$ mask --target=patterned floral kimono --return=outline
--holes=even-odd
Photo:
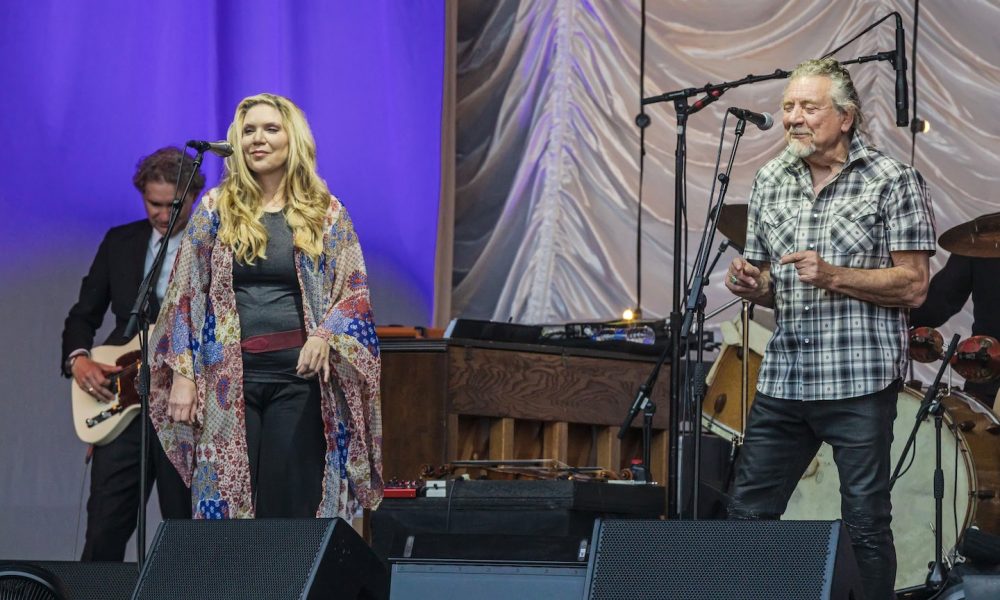
[[[176,258],[170,282],[150,344],[153,348],[150,414],[167,455],[191,489],[194,518],[254,518],[246,437],[241,334],[232,276],[233,252],[217,240],[219,221],[215,189],[204,197],[191,219]],[[322,499],[316,517],[350,516],[359,504],[366,508],[377,508],[383,493],[381,449],[380,358],[361,248],[346,209],[332,196],[327,214],[323,253],[316,262],[295,248],[295,263],[302,295],[306,334],[321,337],[330,343],[331,383],[321,386],[322,416],[327,447]],[[174,370],[196,382],[195,425],[171,422],[166,413]]]

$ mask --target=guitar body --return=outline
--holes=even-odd
[[[126,344],[119,346],[99,346],[91,350],[91,359],[96,362],[121,366],[123,370],[112,377],[112,388],[116,393],[113,402],[102,402],[77,385],[76,381],[72,378],[71,391],[73,419],[77,435],[85,443],[103,446],[114,440],[132,421],[140,412],[139,400],[134,381],[137,374],[140,356],[138,335]]]

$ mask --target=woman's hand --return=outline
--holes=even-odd
[[[197,391],[195,382],[174,371],[173,378],[167,409],[167,415],[176,422],[189,423],[193,423],[195,415],[195,407]]]
[[[310,378],[320,376],[324,383],[329,383],[329,357],[330,347],[325,339],[315,336],[309,336],[301,349],[296,371],[296,373],[304,377]]]

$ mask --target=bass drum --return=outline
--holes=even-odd
[[[750,351],[748,355],[748,397],[745,408],[741,403],[742,389],[742,322],[738,317],[731,321],[722,323],[720,327],[723,343],[718,357],[706,377],[706,391],[702,406],[702,420],[704,429],[733,443],[741,436],[745,428],[746,418],[755,393],[758,375],[766,347],[772,333],[769,329],[753,320],[749,320],[748,335]]]
[[[942,401],[946,409],[942,431],[942,465],[944,476],[943,546],[945,554],[956,544],[959,534],[972,524],[987,532],[1000,533],[1000,431],[1000,420],[988,407],[964,393],[954,390]],[[897,560],[896,589],[922,585],[928,573],[928,564],[934,560],[934,517],[933,474],[935,466],[935,429],[932,418],[921,424],[915,440],[915,455],[894,486],[892,494],[894,535]],[[823,444],[793,493],[782,519],[795,520],[831,520],[840,518],[839,478],[830,446]],[[923,395],[920,391],[907,387],[899,395],[893,431],[892,466],[896,464],[913,426]]]

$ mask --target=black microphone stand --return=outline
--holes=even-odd
[[[680,336],[685,348],[688,348],[687,341],[692,323],[696,316],[698,325],[698,340],[702,339],[705,316],[704,310],[706,301],[703,291],[708,282],[707,269],[709,250],[714,242],[716,226],[730,181],[731,172],[740,140],[745,131],[747,121],[743,118],[738,118],[735,130],[735,136],[725,173],[718,173],[719,193],[718,201],[713,205],[710,197],[709,216],[696,258],[695,270],[688,296],[688,300],[680,331]],[[688,418],[694,422],[690,435],[694,436],[693,448],[694,454],[693,486],[691,500],[692,518],[698,519],[699,489],[701,453],[701,428],[700,408],[705,393],[703,360],[704,352],[703,344],[699,343],[696,350],[696,358],[693,370],[693,390],[688,403]],[[682,499],[685,491],[679,484],[678,493]],[[724,123],[728,118],[728,112]]]
[[[943,514],[944,479],[941,451],[942,421],[945,408],[942,402],[946,389],[939,384],[958,345],[960,336],[956,333],[952,339],[933,382],[928,388],[916,416],[914,424],[890,480],[890,491],[900,476],[902,467],[913,444],[920,426],[928,415],[933,416],[935,424],[935,467],[933,481],[933,489],[935,505],[935,524],[934,529],[935,549],[935,559],[929,566],[929,572],[924,585],[930,591],[938,591],[944,584],[948,575],[948,568],[942,558],[943,534],[942,530]]]
[[[738,80],[673,91],[641,99],[641,106],[663,102],[672,102],[675,108],[676,120],[674,224],[672,290],[672,306],[670,314],[670,343],[667,350],[654,367],[654,372],[641,387],[629,411],[631,417],[623,429],[627,428],[648,397],[669,351],[670,362],[670,394],[668,475],[667,490],[667,518],[679,517],[678,475],[680,471],[679,440],[683,431],[679,417],[681,413],[681,311],[683,281],[680,258],[683,254],[683,237],[680,224],[684,221],[686,202],[686,137],[688,116],[704,106],[716,100],[728,89],[769,80],[784,79],[790,76],[790,71],[778,69],[767,75],[750,75]],[[843,65],[877,61],[895,61],[895,51],[890,51],[839,62]],[[890,13],[863,31],[847,43],[881,23],[895,13]],[[701,94],[707,96],[693,106],[689,106],[688,99]],[[691,431],[690,424],[685,422],[685,431]],[[832,52],[828,56],[844,48],[845,44]],[[620,431],[619,438],[625,434]]]
[[[140,286],[124,334],[126,339],[138,334],[140,347],[140,366],[136,385],[136,389],[140,404],[140,413],[139,418],[142,423],[140,435],[140,472],[139,476],[140,502],[137,519],[136,539],[137,549],[137,566],[141,573],[144,564],[146,549],[146,515],[149,447],[148,427],[149,423],[149,395],[151,380],[149,361],[148,329],[151,322],[149,313],[150,303],[150,296],[155,290],[155,283],[164,262],[168,243],[194,178],[198,172],[203,161],[205,149],[199,149],[194,159],[191,171],[182,194],[176,195],[171,205],[171,211],[167,231],[150,268]],[[178,179],[183,171],[184,161],[184,155],[180,160]]]
[[[705,298],[702,292],[707,279],[705,275],[709,251],[714,239],[715,227],[730,179],[730,175],[740,138],[744,133],[746,125],[745,119],[739,118],[736,126],[734,143],[725,173],[718,175],[720,190],[718,204],[710,208],[710,217],[696,259],[696,271],[691,292],[688,295],[688,304],[684,317],[684,325],[678,330],[672,325],[672,335],[678,334],[686,345],[694,315],[699,315],[697,339],[701,340],[703,333]],[[640,410],[644,411],[642,459],[646,474],[650,473],[652,422],[656,407],[650,396],[660,371],[668,356],[674,353],[672,344],[664,349],[647,379],[641,386],[618,433],[618,438],[622,440]],[[699,344],[695,374],[696,386],[702,370],[703,346]],[[695,456],[700,456],[700,419],[695,419],[697,433],[694,443]],[[700,478],[699,461],[695,460],[695,481]],[[695,508],[698,498],[697,485],[695,485],[694,495]],[[671,384],[681,378],[673,376],[672,367]],[[721,251],[713,263],[713,268],[721,255]],[[676,481],[676,477],[670,476],[669,481]],[[695,510],[694,518],[697,518],[697,507]],[[679,319],[672,319],[672,323],[676,323]],[[699,396],[703,396],[703,386]],[[671,407],[675,403],[672,396]],[[676,444],[672,440],[671,448]],[[675,269],[679,262],[675,261]]]
[[[650,468],[651,452],[652,423],[656,410],[655,404],[652,400],[651,395],[660,371],[670,352],[669,346],[663,350],[645,382],[641,384],[636,396],[631,405],[629,411],[618,432],[617,436],[619,440],[623,439],[631,424],[641,409],[644,413],[642,436],[642,462],[645,474],[645,483],[652,483],[652,477]]]
[[[651,376],[642,386],[629,414],[634,418],[643,397],[648,397],[658,372],[669,355],[670,362],[669,448],[667,494],[667,518],[676,518],[680,516],[680,500],[678,496],[680,465],[681,409],[681,309],[683,282],[681,258],[683,249],[683,233],[680,225],[684,219],[686,203],[686,144],[688,116],[707,104],[716,100],[729,88],[768,80],[786,78],[791,74],[787,71],[777,70],[772,74],[760,76],[750,75],[740,80],[715,84],[708,84],[700,88],[688,88],[641,99],[642,106],[662,102],[673,102],[676,115],[675,184],[673,257],[674,255],[672,279],[673,283],[672,307],[669,319],[670,329],[670,343],[658,362]],[[689,106],[688,99],[701,94],[707,96],[694,107]],[[684,430],[690,430],[690,423],[685,423]]]

